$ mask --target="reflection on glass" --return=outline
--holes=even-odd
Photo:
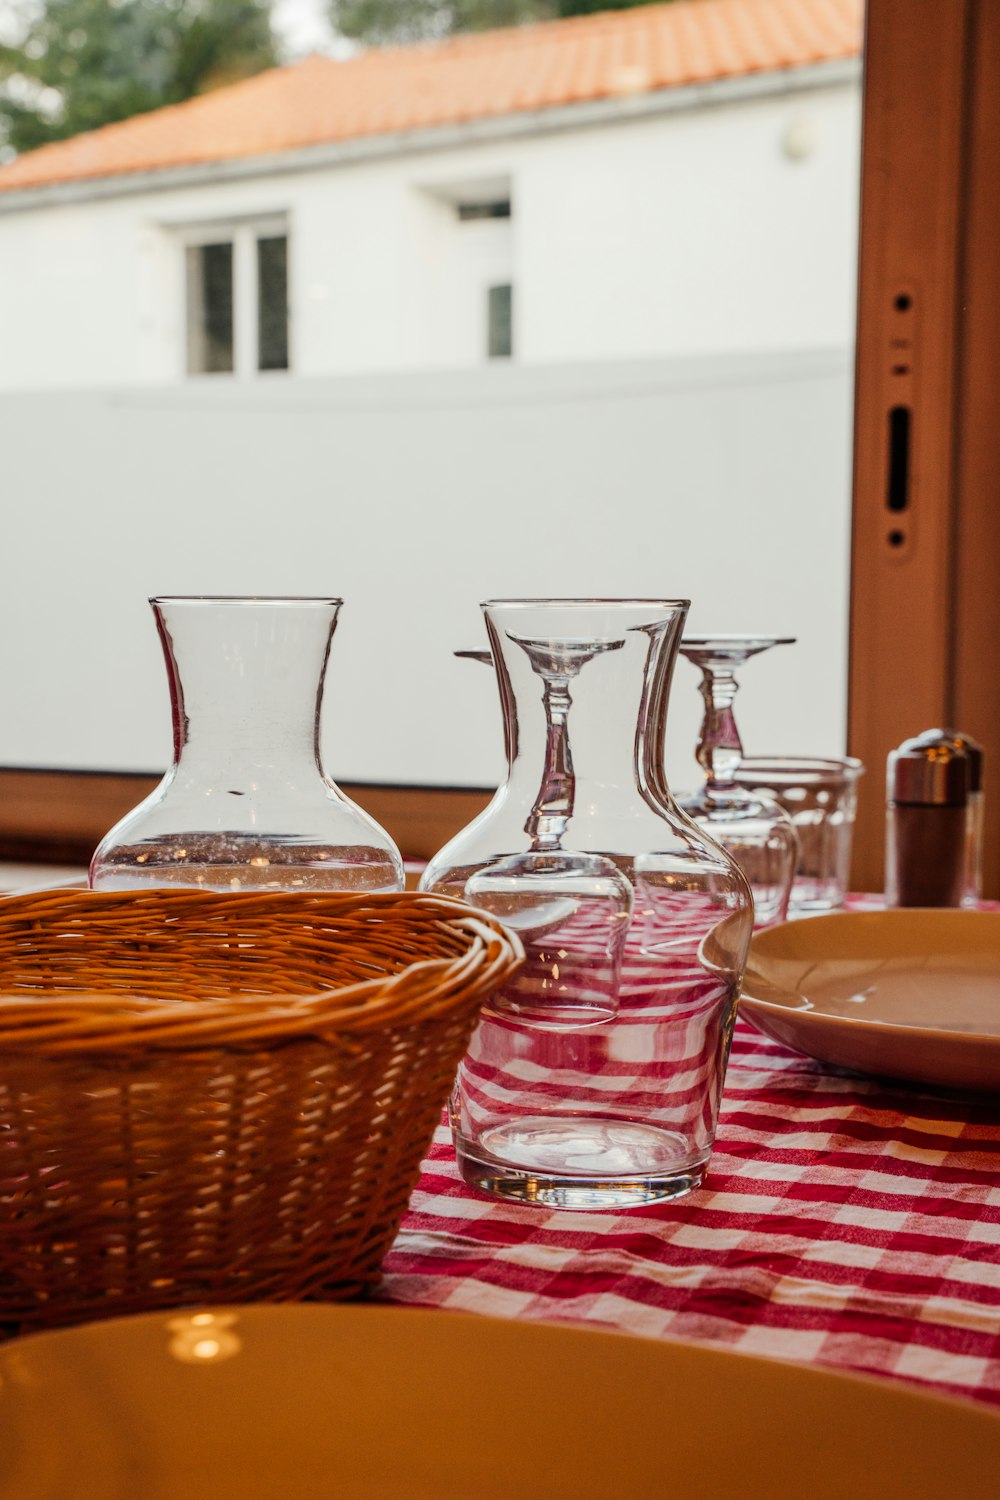
[[[234,370],[233,246],[231,242],[188,246],[186,258],[187,280],[187,373],[230,373]]]

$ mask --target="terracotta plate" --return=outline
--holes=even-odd
[[[426,1311],[367,1306],[242,1307],[139,1317],[24,1338],[0,1349],[0,1494],[27,1500],[363,1500],[793,1500],[943,1500],[994,1500],[1000,1463],[1000,1417],[989,1408],[928,1396],[910,1387],[674,1342]]]
[[[1000,1094],[1000,911],[900,910],[831,914],[779,925],[753,936],[740,1012],[764,1033],[824,1062],[935,1087]]]

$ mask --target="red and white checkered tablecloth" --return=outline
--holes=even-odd
[[[994,1100],[919,1092],[827,1068],[762,1036],[742,1019],[736,1029],[715,1149],[703,1187],[685,1198],[621,1213],[550,1211],[493,1201],[463,1185],[445,1127],[441,1125],[396,1241],[385,1262],[380,1301],[701,1341],[744,1352],[895,1378],[1000,1405],[1000,1105]]]

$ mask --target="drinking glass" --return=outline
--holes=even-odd
[[[750,658],[775,646],[794,643],[794,637],[721,635],[683,636],[679,651],[702,672],[700,687],[705,709],[696,756],[705,773],[705,781],[699,792],[681,799],[682,808],[734,857],[747,879],[753,894],[755,927],[762,928],[785,920],[796,866],[797,842],[792,820],[773,797],[740,784],[735,774],[744,754],[732,707],[738,687],[736,673]]]
[[[857,805],[857,784],[865,769],[860,760],[853,758],[784,757],[745,757],[737,767],[733,777],[746,791],[771,795],[791,818],[797,835],[797,860],[788,909],[789,917],[816,915],[843,907],[848,889],[853,831]]]

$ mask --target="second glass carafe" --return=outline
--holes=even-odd
[[[686,1192],[700,1182],[712,1146],[741,977],[753,921],[749,886],[731,857],[677,808],[664,781],[663,740],[669,686],[687,601],[497,600],[484,605],[504,717],[509,776],[487,809],[430,861],[420,888],[464,898],[502,918],[518,932],[526,951],[525,967],[487,1006],[458,1075],[450,1110],[456,1150],[465,1180],[496,1196],[571,1208],[619,1208]]]

